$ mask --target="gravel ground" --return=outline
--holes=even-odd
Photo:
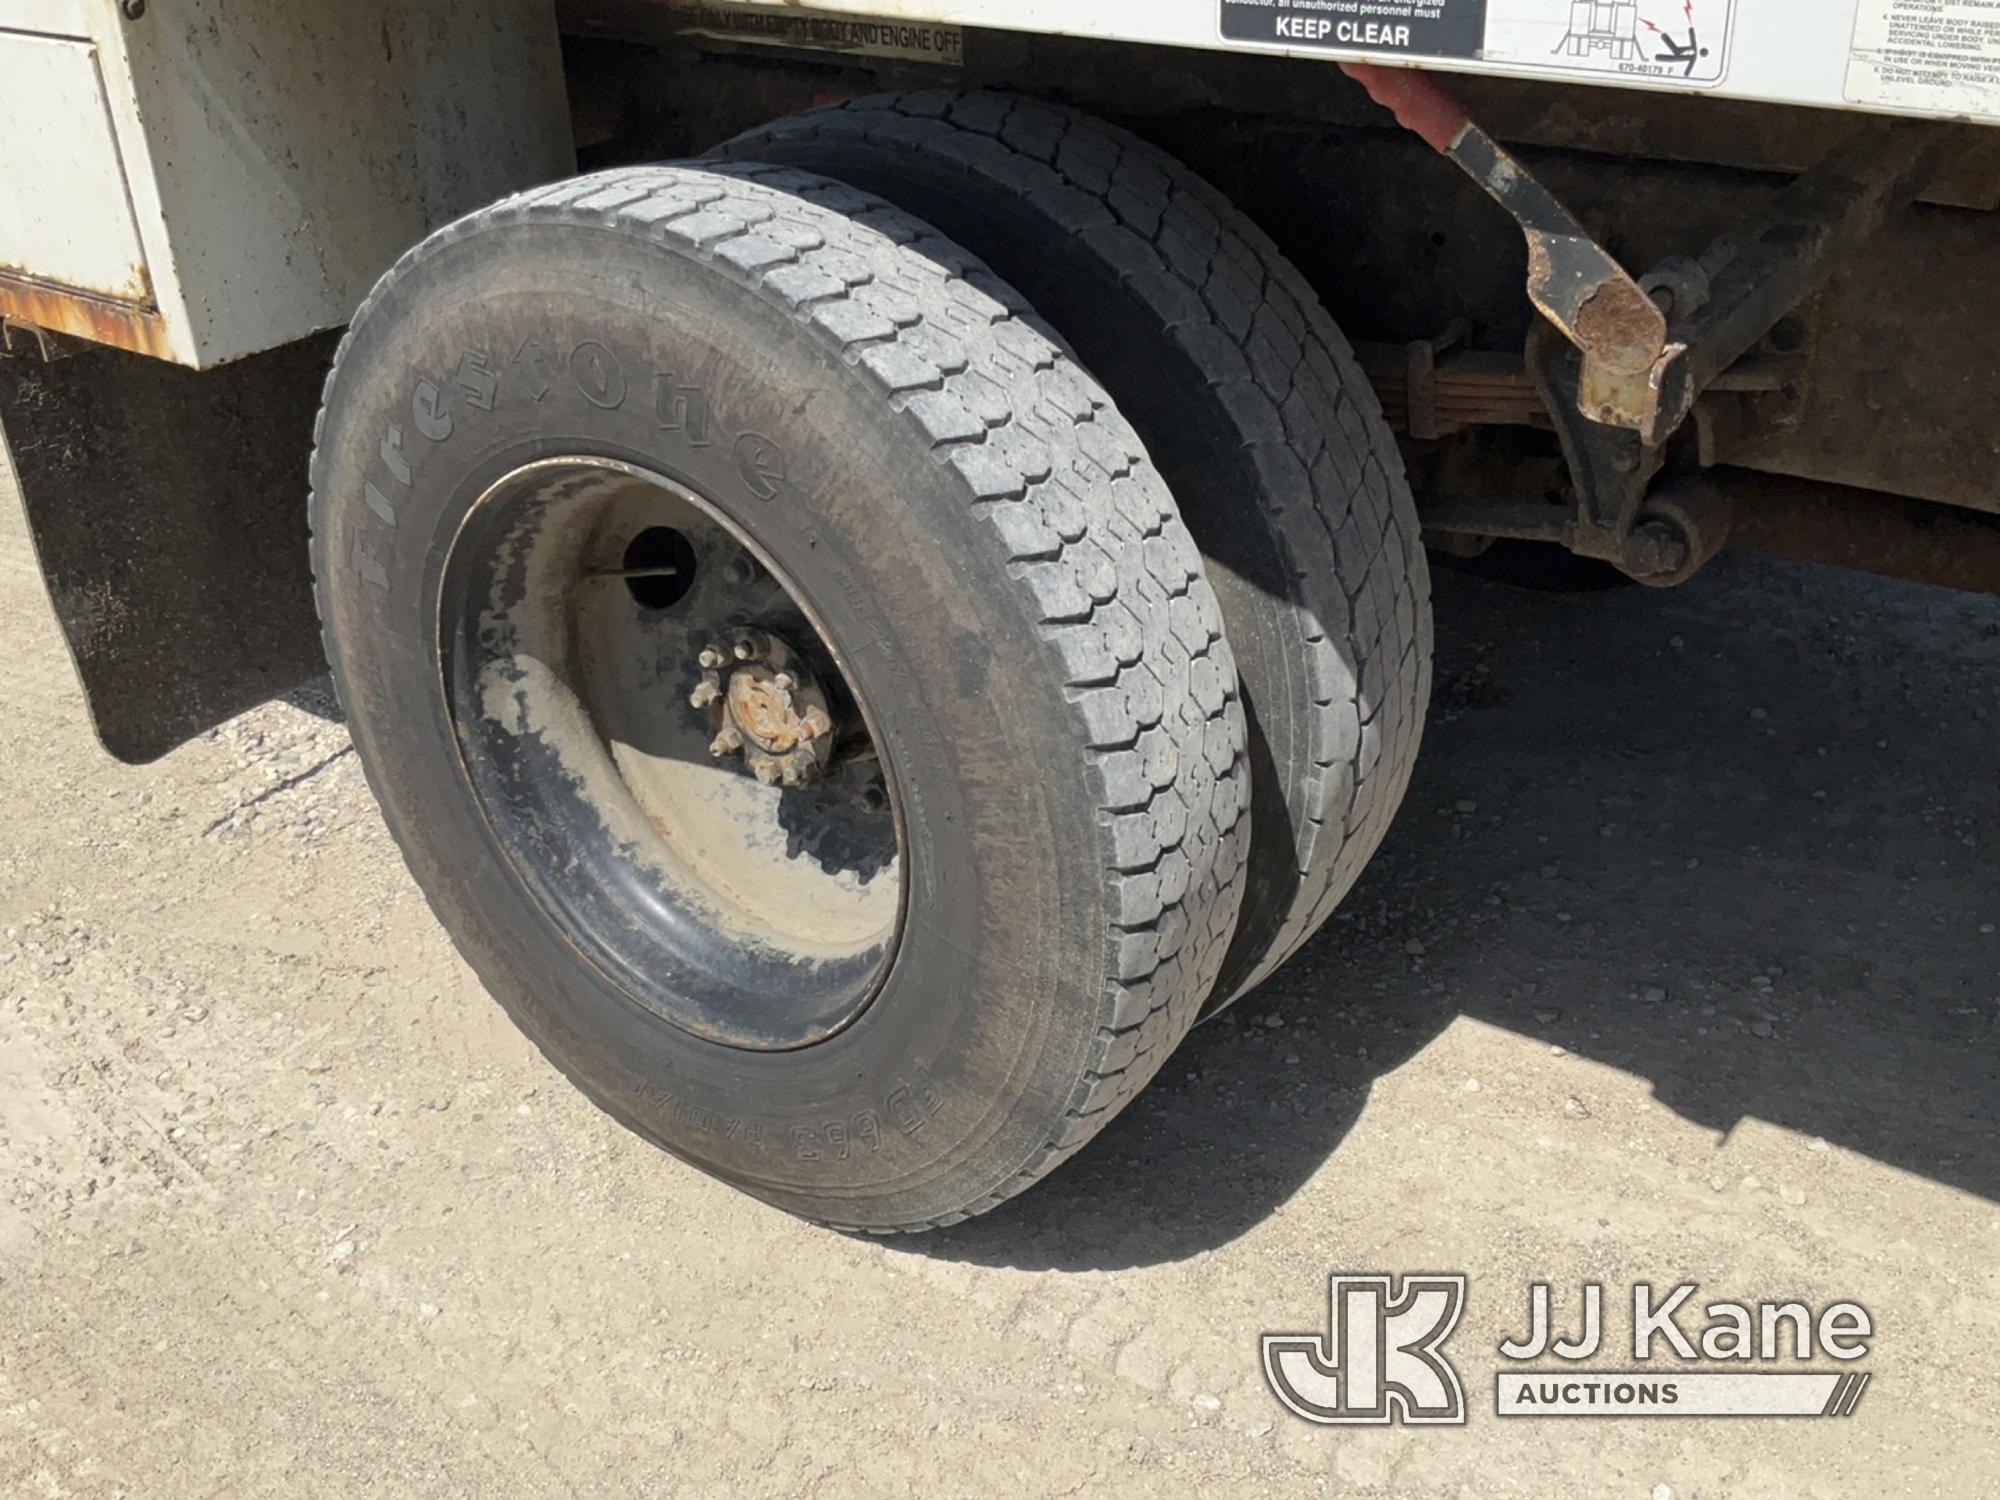
[[[117,768],[95,749],[10,496],[0,496],[0,638],[8,646],[0,753],[9,811],[0,831],[0,1493],[42,1496],[1249,1494],[1591,1497],[1990,1495],[2000,1490],[1997,975],[2000,603],[1730,558],[1683,591],[1550,595],[1441,576],[1439,695],[1417,783],[1386,848],[1336,922],[1265,989],[1187,1043],[1141,1102],[1058,1176],[984,1221],[909,1242],[859,1242],[809,1228],[723,1189],[626,1135],[582,1102],[501,1018],[436,929],[385,836],[324,689],[264,707],[146,770]],[[1865,1302],[1878,1324],[1866,1401],[1848,1421],[1502,1421],[1491,1414],[1496,1341],[1522,1329],[1526,1283],[1541,1278],[1573,1302],[1578,1282],[1700,1281],[1706,1294]],[[1472,1298],[1452,1345],[1473,1409],[1467,1429],[1311,1429],[1281,1411],[1258,1375],[1258,1335],[1323,1320],[1329,1271],[1465,1270]]]

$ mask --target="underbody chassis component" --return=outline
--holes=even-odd
[[[1516,219],[1528,241],[1528,296],[1544,319],[1528,337],[1524,373],[1560,442],[1571,479],[1574,511],[1458,503],[1426,511],[1426,527],[1434,533],[1530,537],[1611,562],[1642,582],[1671,585],[1693,575],[1727,539],[1728,511],[1692,473],[1657,483],[1676,458],[1672,446],[1704,394],[1729,379],[1840,262],[1913,201],[1935,174],[1938,158],[1929,128],[1900,120],[1871,123],[1779,193],[1766,216],[1716,240],[1697,256],[1671,256],[1635,279],[1577,218],[1432,77],[1416,70],[1347,63],[1342,67],[1405,126],[1461,168]],[[1403,386],[1414,436],[1435,435],[1435,374],[1413,359]],[[1505,406],[1475,399],[1469,420],[1492,419]]]

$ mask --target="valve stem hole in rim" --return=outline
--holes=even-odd
[[[697,558],[693,545],[683,533],[670,527],[656,526],[639,531],[625,548],[620,573],[633,600],[646,609],[670,609],[690,593],[696,580]]]
[[[607,458],[543,460],[512,472],[480,496],[450,546],[439,601],[444,688],[466,776],[516,875],[580,951],[638,1004],[696,1036],[732,1047],[776,1051],[814,1044],[849,1024],[877,993],[895,956],[904,910],[900,803],[865,709],[809,609],[776,567],[708,500],[668,480]]]

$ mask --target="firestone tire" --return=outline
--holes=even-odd
[[[393,833],[433,908],[487,986],[540,1048],[601,1107],[679,1157],[789,1211],[845,1229],[924,1230],[989,1209],[1050,1171],[1089,1140],[1149,1080],[1195,1020],[1228,946],[1238,903],[1249,782],[1236,673],[1198,553],[1132,430],[1011,289],[937,234],[863,193],[795,170],[669,166],[615,171],[516,196],[438,232],[389,272],[354,320],[329,379],[313,463],[313,558],[328,653],[359,752]],[[677,1020],[698,979],[661,964],[627,984],[553,909],[576,896],[525,865],[500,832],[515,812],[475,791],[478,745],[500,735],[525,767],[535,733],[504,701],[473,724],[455,715],[456,653],[491,647],[491,622],[452,634],[455,543],[504,476],[582,452],[672,481],[750,539],[818,614],[858,699],[873,705],[882,756],[899,788],[905,916],[874,998],[829,1036],[779,1051],[726,1045]],[[528,840],[567,838],[552,815]]]
[[[1184,165],[1126,132],[1072,110],[1002,93],[925,91],[867,97],[789,117],[726,142],[717,156],[806,167],[882,195],[964,245],[1029,298],[1121,406],[1168,483],[1209,565],[1243,683],[1255,779],[1247,890],[1236,936],[1206,1013],[1212,1014],[1266,978],[1327,920],[1381,842],[1409,784],[1430,692],[1430,590],[1416,512],[1393,435],[1351,350],[1302,276],[1250,220]]]

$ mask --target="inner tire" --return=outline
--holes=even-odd
[[[1192,1023],[1224,957],[1237,907],[1248,776],[1235,670],[1198,554],[1132,430],[1011,289],[937,234],[855,189],[792,170],[671,166],[607,172],[512,198],[436,233],[385,276],[351,325],[329,379],[313,463],[314,565],[328,654],[363,764],[416,879],[481,979],[549,1058],[610,1113],[682,1158],[790,1211],[852,1230],[918,1230],[985,1210],[1042,1176],[1092,1137],[1153,1074]],[[791,644],[788,678],[814,674],[892,802],[894,838],[850,841],[834,872],[852,902],[819,884],[828,849],[783,820],[834,795],[831,765],[749,788],[747,766],[707,756],[710,656],[674,612],[714,610],[717,564],[755,593],[747,610]],[[741,850],[692,806],[704,786],[742,800]],[[864,899],[894,858],[894,900]],[[779,902],[769,882],[797,878],[799,899]]]
[[[1208,1014],[1266,978],[1326,921],[1380,843],[1409,783],[1429,696],[1431,633],[1428,581],[1416,513],[1393,436],[1347,344],[1299,273],[1241,212],[1178,161],[1121,130],[1074,111],[1008,95],[927,91],[869,97],[787,118],[728,141],[718,156],[804,166],[883,195],[963,244],[1021,291],[1067,340],[1131,421],[1172,490],[1208,563],[1243,682],[1255,779],[1247,895]]]

